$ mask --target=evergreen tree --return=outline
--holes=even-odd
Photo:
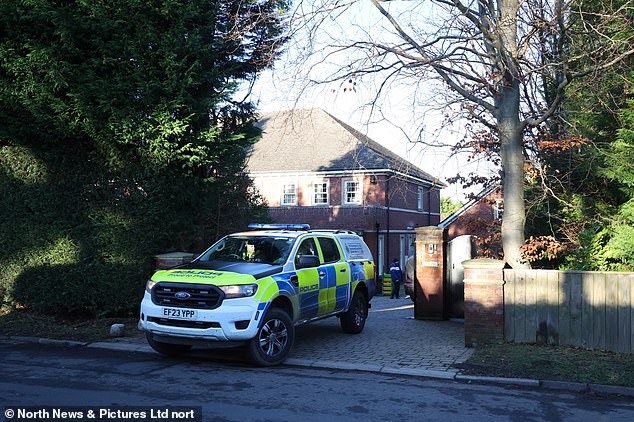
[[[199,251],[223,234],[265,217],[262,204],[243,169],[247,150],[259,135],[253,104],[233,100],[237,87],[271,64],[284,42],[283,12],[287,2],[276,0],[89,0],[7,0],[0,3],[0,209],[0,242],[4,246],[0,251],[0,299],[7,305],[19,305],[43,312],[70,315],[92,315],[135,314],[155,254],[176,250]]]
[[[51,140],[69,142],[85,139],[98,145],[103,151],[130,152],[148,168],[173,169],[189,171],[222,172],[229,162],[240,161],[244,154],[237,153],[253,140],[254,131],[247,123],[252,119],[254,110],[251,104],[231,101],[238,83],[253,77],[272,62],[282,43],[284,1],[224,1],[190,0],[153,1],[137,0],[113,1],[103,0],[71,2],[6,0],[0,6],[0,117],[3,122],[0,138],[14,142]]]

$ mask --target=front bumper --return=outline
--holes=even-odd
[[[197,315],[196,320],[172,319],[166,318],[162,312],[165,307],[154,304],[150,294],[146,292],[141,305],[139,327],[143,330],[151,333],[155,336],[168,337],[173,337],[174,341],[180,343],[178,338],[189,339],[191,343],[200,341],[209,342],[244,341],[255,337],[259,323],[263,316],[265,309],[258,310],[258,307],[263,308],[252,298],[225,299],[220,307],[211,310],[203,309],[196,309]],[[204,323],[204,328],[194,327],[195,322]]]

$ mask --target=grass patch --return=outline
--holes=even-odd
[[[0,335],[11,336],[30,336],[43,338],[72,340],[89,342],[111,338],[109,334],[111,325],[115,323],[121,323],[126,325],[126,337],[136,337],[142,334],[137,329],[137,319],[129,318],[109,318],[85,320],[73,320],[56,318],[51,316],[41,315],[25,310],[15,310],[0,314]]]
[[[634,387],[634,354],[593,351],[569,347],[516,344],[506,343],[476,349],[471,358],[463,364],[455,365],[465,374],[472,375],[568,381],[584,383],[593,383]]]

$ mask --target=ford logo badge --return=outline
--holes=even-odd
[[[187,292],[181,291],[175,293],[175,298],[182,300],[185,300],[191,298],[191,294]]]

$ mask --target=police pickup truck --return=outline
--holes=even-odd
[[[263,366],[277,365],[285,360],[294,342],[295,326],[331,316],[339,317],[343,332],[357,334],[363,330],[372,298],[376,290],[374,261],[368,247],[355,232],[344,230],[312,230],[306,225],[249,225],[250,231],[233,234],[222,238],[190,263],[166,270],[157,271],[146,284],[146,290],[141,306],[139,327],[146,332],[147,341],[154,350],[165,355],[177,355],[185,352],[195,345],[205,346],[218,345],[232,346],[245,345],[253,362]]]

